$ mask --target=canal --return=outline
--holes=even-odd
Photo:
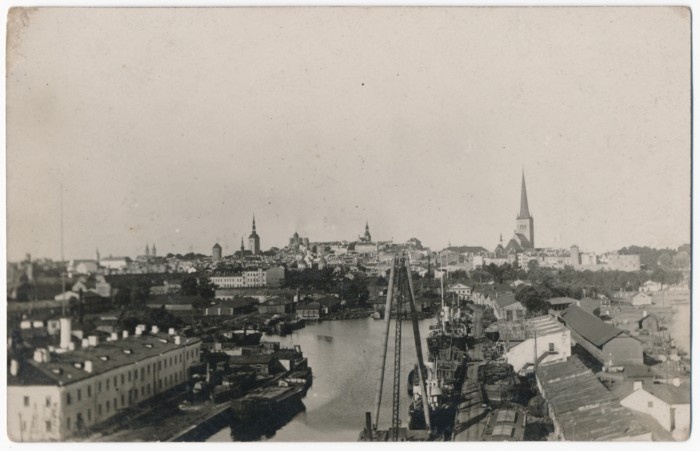
[[[380,364],[380,357],[384,320],[359,319],[357,320],[329,321],[317,323],[307,323],[306,327],[284,337],[274,336],[264,336],[262,341],[279,341],[282,346],[300,345],[313,370],[314,377],[312,385],[303,401],[305,409],[276,431],[254,438],[265,441],[297,442],[302,441],[357,441],[360,432],[364,425],[365,412],[373,409]],[[416,356],[411,321],[402,321],[402,345],[401,408],[402,422],[407,423],[409,397],[406,390],[407,374],[416,362]],[[392,321],[384,392],[379,427],[388,428],[390,424],[394,334],[394,321]],[[240,437],[235,425],[220,430],[209,438],[209,442],[224,442],[236,440]],[[427,357],[427,347],[425,341],[430,325],[436,324],[434,319],[419,320],[423,353]]]

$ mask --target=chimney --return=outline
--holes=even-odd
[[[171,336],[175,335],[175,329],[173,328],[169,328],[168,333]]]
[[[76,347],[74,342],[70,342],[68,345],[68,350],[70,351],[74,351]]]
[[[158,326],[154,325],[153,325],[151,329],[151,334],[153,334],[154,335],[159,333],[159,329]]]
[[[84,370],[88,373],[92,373],[93,371],[93,365],[92,361],[88,360],[84,362]]]
[[[645,310],[643,310],[642,314],[642,318],[646,317],[647,315],[647,311]]]
[[[98,337],[93,335],[89,336],[88,335],[88,340],[90,348],[91,347],[96,347],[98,344]]]
[[[135,330],[135,336],[141,336],[142,332],[141,326],[139,325],[138,325]]]
[[[680,385],[680,379],[678,377],[674,377],[672,380],[672,385],[675,387],[679,387]]]
[[[43,361],[43,355],[41,349],[35,349],[33,356],[34,361],[40,363]]]
[[[179,336],[175,336],[174,339],[174,344],[179,345],[181,344],[181,337]]]
[[[83,338],[81,341],[81,348],[83,348],[84,349],[89,347],[89,340],[87,338]]]
[[[125,339],[129,337],[129,332],[128,330],[124,330],[123,332],[122,330],[122,338]]]
[[[71,340],[71,322],[70,318],[61,318],[59,322],[61,331],[61,349],[68,349],[68,345],[70,344]]]
[[[19,364],[18,360],[14,359],[11,360],[10,369],[10,374],[13,376],[17,376],[18,374],[19,368]]]
[[[642,389],[643,388],[643,384],[642,381],[634,381],[633,384],[633,391],[637,391]]]
[[[118,339],[118,334],[116,332],[112,332],[110,336],[110,341],[117,341]]]

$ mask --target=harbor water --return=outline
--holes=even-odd
[[[310,322],[305,327],[285,337],[265,336],[262,341],[278,341],[284,346],[300,345],[313,371],[313,383],[303,401],[305,410],[297,414],[276,431],[268,431],[255,439],[268,441],[296,442],[311,441],[357,441],[364,424],[366,410],[373,412],[380,366],[384,321],[368,319]],[[407,425],[409,395],[407,391],[408,373],[417,362],[411,321],[402,321],[402,344],[400,389],[401,397],[400,409],[402,424]],[[379,429],[388,429],[391,421],[392,401],[394,332],[395,323],[391,321],[387,363],[379,425]],[[224,442],[241,439],[233,424],[222,429],[209,438],[209,442]],[[426,338],[430,325],[436,324],[434,319],[419,320],[424,359],[427,358]]]

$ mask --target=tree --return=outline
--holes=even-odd
[[[680,250],[673,258],[673,266],[678,269],[686,269],[690,268],[690,257],[689,253],[684,250]]]
[[[550,288],[543,286],[529,286],[521,285],[516,289],[515,298],[519,302],[526,308],[529,314],[537,315],[546,313],[548,311],[549,305],[545,300],[554,297]]]
[[[205,277],[201,277],[198,282],[197,292],[202,298],[207,299],[213,299],[215,296],[216,285],[211,282],[209,278]]]
[[[660,268],[665,269],[670,269],[672,265],[673,261],[673,260],[671,256],[668,252],[664,252],[658,256],[657,263]]]
[[[482,268],[478,266],[478,268],[473,269],[471,273],[471,279],[475,281],[475,282],[482,283],[487,282],[492,279],[490,279],[490,274]]]
[[[198,294],[198,282],[196,276],[189,275],[182,279],[181,284],[181,292],[185,295],[192,296]]]

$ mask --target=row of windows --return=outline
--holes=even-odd
[[[101,416],[103,412],[103,404],[106,415],[111,413],[112,409],[118,409],[130,406],[138,402],[141,397],[142,401],[146,397],[148,397],[152,395],[151,383],[141,387],[139,396],[139,390],[135,389],[131,389],[126,393],[121,393],[119,397],[115,397],[111,400],[107,400],[103,403],[97,403],[97,415]],[[158,380],[157,390],[163,389],[164,384],[166,388],[184,381],[184,370]],[[85,426],[83,418],[83,413],[76,413],[76,419],[75,426],[79,429]],[[88,408],[85,412],[88,423],[92,422],[92,409]],[[71,431],[71,418],[66,416],[66,428]],[[50,432],[50,422],[46,421],[47,431]]]
[[[118,390],[118,381],[123,385],[130,382],[139,380],[139,375],[141,381],[145,381],[146,377],[151,375],[151,371],[155,372],[183,362],[183,355],[181,352],[179,355],[170,357],[160,361],[149,364],[144,367],[140,368],[140,374],[138,369],[117,375],[112,378],[105,379],[105,389],[110,391],[110,382],[113,382],[113,387]],[[190,349],[186,351],[186,360],[190,360],[199,355],[199,349]],[[66,392],[66,404],[71,406],[72,400],[72,396],[70,392]],[[77,389],[76,396],[78,402],[82,401],[82,389]],[[86,390],[86,394],[89,399],[92,395],[92,386],[88,385]],[[102,381],[98,381],[96,389],[98,394],[102,392]],[[25,395],[25,406],[29,406],[29,399]],[[48,399],[46,406],[51,405]]]

